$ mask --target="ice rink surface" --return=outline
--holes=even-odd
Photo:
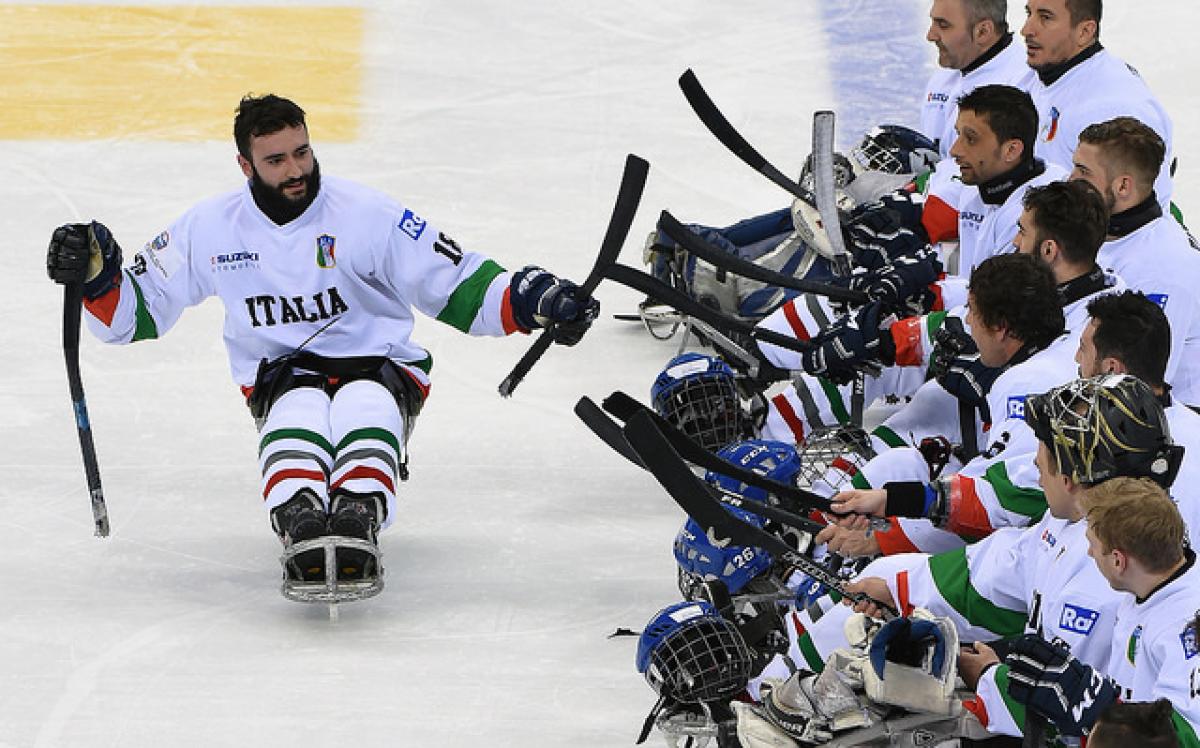
[[[109,224],[129,256],[196,200],[239,184],[232,140],[174,136],[118,123],[96,137],[59,139],[52,115],[37,132],[4,139],[0,207],[8,301],[0,306],[7,364],[0,385],[0,746],[631,746],[654,696],[633,668],[634,638],[606,639],[618,627],[639,629],[658,608],[677,599],[670,545],[683,517],[657,486],[594,439],[570,412],[577,397],[623,389],[645,400],[651,379],[676,348],[608,315],[633,310],[638,295],[610,284],[600,286],[604,317],[577,348],[551,350],[508,402],[494,388],[530,341],[473,339],[431,321],[419,322],[417,336],[435,358],[433,393],[410,443],[412,479],[401,488],[402,515],[382,540],[388,587],[379,598],[345,607],[333,624],[322,607],[287,602],[278,593],[278,546],[260,504],[255,430],[229,377],[220,338],[221,310],[212,302],[191,310],[164,340],[107,348],[84,335],[82,369],[114,532],[106,541],[94,538],[61,357],[61,292],[44,277],[44,249],[54,225],[95,217]],[[238,54],[255,70],[283,70],[300,82],[342,54],[359,61],[340,106],[311,108],[310,130],[322,170],[381,188],[510,268],[534,261],[578,280],[586,274],[607,224],[626,152],[651,162],[649,185],[622,259],[640,267],[642,240],[664,207],[683,219],[719,225],[785,205],[784,194],[729,155],[700,125],[675,87],[678,75],[691,66],[734,123],[784,171],[797,171],[808,148],[811,111],[831,107],[861,118],[874,102],[915,122],[921,81],[932,70],[921,2],[557,2],[493,3],[453,0],[344,5],[361,16],[361,33],[330,49],[320,27],[282,32],[265,16],[250,51],[212,59],[203,28],[187,23],[148,39],[124,39],[94,61],[97,73],[135,46],[151,44],[168,63],[188,44],[189,78],[134,97],[88,93],[83,108],[62,97],[62,132],[114,108],[163,113],[188,104],[197,80],[232,76],[236,91],[265,91],[263,81],[238,78]],[[1194,36],[1200,6],[1180,0],[1108,2],[1101,39],[1139,69],[1175,118],[1178,202],[1188,215],[1200,215],[1200,129],[1194,87],[1200,64]],[[855,46],[845,30],[883,7],[895,21]],[[0,46],[30,30],[2,22],[30,6],[0,5]],[[103,21],[113,10],[94,5],[54,10]],[[227,132],[236,94],[213,113],[217,132]],[[60,51],[74,48],[60,25],[40,30]],[[6,82],[31,74],[10,56],[1,66]],[[306,104],[330,92],[279,89]],[[22,100],[9,97],[7,117],[22,117]],[[26,116],[46,117],[48,105],[27,103]],[[323,141],[322,116],[338,136]],[[87,40],[88,22],[67,30]]]

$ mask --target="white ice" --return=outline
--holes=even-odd
[[[220,340],[221,309],[210,303],[193,310],[162,341],[107,348],[84,336],[82,368],[114,534],[94,539],[60,346],[61,292],[44,277],[44,247],[54,225],[97,217],[133,252],[192,202],[239,183],[231,142],[180,144],[122,138],[100,142],[4,142],[0,208],[7,295],[0,309],[6,356],[0,399],[0,746],[427,746],[631,746],[654,696],[633,668],[634,638],[606,639],[617,627],[640,628],[655,610],[677,599],[670,545],[683,516],[656,485],[593,438],[570,412],[576,398],[621,389],[645,399],[651,379],[675,348],[608,314],[633,310],[638,295],[607,283],[598,291],[606,315],[578,348],[551,350],[509,402],[495,388],[530,340],[471,339],[431,321],[418,326],[418,337],[435,355],[434,392],[411,440],[412,480],[401,488],[403,515],[382,539],[388,587],[379,598],[343,607],[340,622],[330,624],[324,608],[288,602],[278,594],[278,546],[260,505],[254,428],[229,377]],[[385,189],[509,267],[536,261],[575,279],[586,275],[606,224],[627,151],[651,161],[650,181],[622,260],[639,266],[641,242],[664,207],[683,219],[720,224],[785,205],[785,195],[732,157],[699,124],[674,85],[679,73],[691,66],[738,127],[786,171],[796,171],[806,151],[812,110],[862,104],[854,91],[833,91],[818,2],[637,2],[377,2],[369,7],[362,137],[353,144],[321,144],[320,122],[309,123],[323,170]],[[1191,94],[1200,65],[1195,36],[1200,6],[1180,0],[1109,2],[1102,33],[1108,47],[1138,67],[1175,117],[1178,203],[1200,215],[1197,99]],[[898,28],[923,29],[924,3],[897,2]],[[321,41],[273,39],[264,29],[263,50],[286,57],[291,45]],[[853,52],[865,67],[878,55],[867,45]],[[932,71],[928,46],[910,65]],[[187,91],[158,92],[162,107]],[[850,14],[869,3],[840,2]]]

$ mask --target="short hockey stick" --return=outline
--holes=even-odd
[[[649,470],[626,440],[621,426],[617,423],[589,398],[585,396],[577,402],[574,411],[589,429],[612,449],[639,467]],[[751,513],[810,533],[814,535],[820,532],[825,526],[806,517],[770,505],[755,501],[748,501],[739,496],[723,491],[717,487],[702,483],[714,498],[722,503],[744,509]]]
[[[757,151],[737,130],[727,119],[709,96],[691,69],[687,69],[679,79],[679,86],[688,102],[707,129],[737,157],[774,183],[802,201],[815,206],[815,197],[801,185],[791,180]]]
[[[824,296],[833,300],[857,304],[866,304],[872,300],[865,292],[827,283],[796,278],[761,266],[721,250],[688,228],[667,211],[662,211],[658,225],[666,234],[692,254],[719,268],[750,279],[798,291]]]
[[[773,480],[730,462],[705,449],[657,413],[626,393],[617,390],[603,401],[603,409],[628,424],[639,414],[655,423],[658,430],[684,460],[709,470],[729,476],[788,501],[797,506],[824,512],[830,511],[831,501],[827,498],[801,488]]]
[[[809,351],[813,347],[809,342],[785,335],[730,317],[711,307],[706,306],[680,291],[644,272],[618,263],[613,263],[602,270],[604,277],[643,293],[687,315],[701,320],[712,327],[726,334],[741,335],[797,352]]]
[[[629,154],[626,160],[623,175],[615,205],[594,266],[577,291],[577,297],[586,298],[592,294],[603,277],[603,269],[616,261],[631,226],[640,202],[648,173],[649,163],[634,154]],[[510,397],[515,389],[553,342],[553,325],[550,326],[534,342],[498,387],[501,397]]]
[[[108,537],[110,530],[106,503],[104,497],[82,381],[79,360],[79,349],[83,292],[81,283],[69,283],[64,286],[63,345],[69,386],[90,498],[96,537]]]
[[[853,602],[871,603],[894,616],[899,614],[894,608],[863,593],[848,593],[842,579],[792,548],[780,538],[760,528],[742,521],[728,512],[713,498],[660,431],[646,412],[639,412],[630,419],[624,430],[627,440],[658,481],[682,509],[705,530],[710,541],[719,548],[731,544],[762,548],[784,563],[789,564]]]

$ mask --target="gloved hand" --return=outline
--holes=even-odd
[[[1051,644],[1034,634],[1028,634],[1015,642],[1005,660],[1009,667],[1008,690],[1010,697],[1047,718],[1065,735],[1078,736],[1090,731],[1102,711],[1117,699],[1120,689],[1114,681],[1070,655],[1064,646]]]
[[[879,371],[880,364],[893,365],[895,360],[895,349],[893,340],[888,332],[880,329],[885,320],[881,302],[873,302],[860,308],[855,314],[844,316],[812,340],[814,348],[801,354],[801,366],[807,373],[825,377],[838,384],[849,383],[859,370]]]
[[[871,270],[876,270],[885,265],[890,264],[900,257],[916,256],[927,250],[928,244],[926,240],[902,224],[898,213],[880,202],[873,202],[855,207],[848,222],[843,227],[847,247],[854,256],[855,265]]]
[[[892,263],[884,265],[875,270],[850,276],[850,288],[863,291],[874,300],[882,301],[887,307],[895,309],[906,307],[919,315],[930,312],[936,297],[929,286],[938,280],[943,269],[934,252],[923,250],[913,257],[898,257]]]
[[[549,326],[554,342],[568,346],[577,344],[599,314],[599,302],[590,296],[583,299],[575,298],[580,286],[568,280],[560,278],[539,267],[530,265],[513,274],[510,286],[510,301],[517,324],[526,331]]]
[[[935,377],[941,386],[960,401],[974,407],[980,414],[984,422],[991,422],[990,408],[987,403],[987,395],[996,378],[1003,372],[1002,368],[989,367],[982,364],[978,352],[951,360],[945,372]]]
[[[90,300],[103,295],[120,283],[121,249],[105,226],[99,222],[93,221],[89,224],[77,223],[63,225],[54,230],[47,252],[47,271],[50,278],[60,284],[83,283],[84,297]]]

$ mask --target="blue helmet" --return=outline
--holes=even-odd
[[[710,602],[679,602],[660,610],[647,625],[640,636],[636,658],[637,668],[658,695],[683,703],[693,703],[727,700],[744,689],[751,675],[752,656],[741,635],[733,624],[721,617]]]
[[[701,582],[717,579],[724,582],[730,594],[736,594],[752,580],[771,568],[772,557],[762,549],[736,545],[715,546],[696,522],[689,518],[675,539],[674,552],[679,571],[679,587],[685,596],[692,597]],[[731,444],[720,450],[717,455],[734,464],[780,482],[791,484],[801,467],[795,448],[785,443],[765,440],[746,440]],[[767,493],[763,489],[749,486],[735,478],[709,471],[704,479],[722,490],[752,501],[767,502]],[[739,507],[725,506],[726,510],[741,520],[760,528],[764,526],[765,519]]]
[[[716,450],[742,437],[746,423],[746,419],[737,390],[734,371],[722,359],[690,351],[671,359],[655,380],[651,390],[651,401],[654,410],[706,449]]]

